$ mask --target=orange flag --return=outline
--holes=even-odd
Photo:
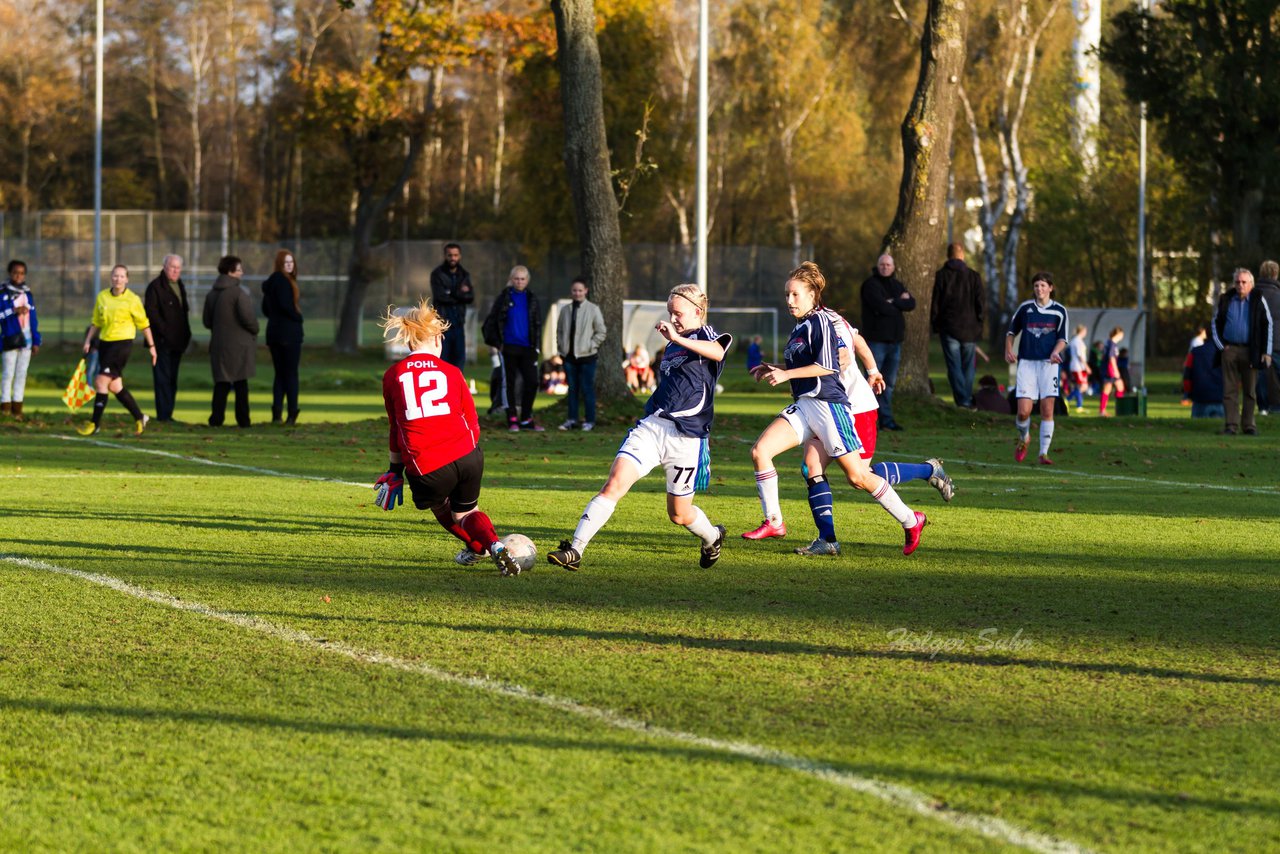
[[[86,365],[85,360],[81,359],[66,388],[62,397],[63,402],[73,411],[77,410],[94,398],[95,393],[92,387],[88,385],[86,377]]]

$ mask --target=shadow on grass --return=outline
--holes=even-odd
[[[414,626],[430,629],[498,635],[517,635],[561,639],[617,642],[764,655],[803,655],[840,658],[939,663],[998,668],[1011,667],[1082,673],[1131,676],[1170,680],[1280,687],[1280,679],[1105,662],[1079,662],[1000,655],[984,655],[942,652],[890,650],[806,643],[797,641],[699,637],[685,634],[666,634],[644,631],[621,631],[560,627],[536,627],[512,625],[458,624],[433,621],[268,611],[241,612],[251,617],[270,617],[334,623],[372,623],[381,625]]]
[[[4,697],[0,697],[0,709],[64,716],[70,715],[146,722],[155,721],[279,730],[317,735],[345,735],[465,745],[504,745],[549,750],[582,750],[667,757],[695,761],[709,761],[736,765],[787,767],[783,762],[770,762],[710,748],[627,743],[613,740],[560,738],[465,731],[318,720],[232,712],[165,709]],[[880,780],[933,784],[980,786],[1018,794],[1038,792],[1069,798],[1087,798],[1183,811],[1191,807],[1219,812],[1242,813],[1270,816],[1280,813],[1280,804],[1263,801],[1244,801],[1128,789],[1111,786],[1093,786],[1060,780],[1018,780],[1005,776],[926,770],[882,764],[823,763],[819,766]]]
[[[342,525],[353,537],[304,554],[268,540],[264,549],[243,538],[268,530],[309,535],[335,530],[314,517],[280,521],[173,519],[160,515],[150,520],[171,525],[176,534],[136,543],[12,537],[8,542],[26,554],[178,593],[183,583],[219,581],[243,588],[314,590],[333,595],[384,596],[418,599],[465,594],[482,607],[512,607],[566,614],[570,619],[683,621],[696,614],[699,619],[730,621],[746,616],[774,621],[786,632],[834,631],[845,625],[903,627],[914,633],[970,634],[984,627],[1021,628],[1038,642],[1068,647],[1079,641],[1098,641],[1141,650],[1150,644],[1193,644],[1216,648],[1273,650],[1275,614],[1280,612],[1280,588],[1274,584],[1274,559],[1242,556],[1206,567],[1198,555],[1151,554],[1119,566],[1107,555],[1028,554],[998,548],[963,550],[906,561],[885,543],[836,560],[804,559],[779,552],[772,564],[756,555],[751,565],[735,564],[735,551],[727,551],[715,569],[706,572],[696,567],[696,541],[690,541],[687,559],[672,560],[668,541],[610,551],[604,536],[581,573],[564,573],[541,561],[532,576],[500,581],[488,562],[466,569],[451,562],[460,545],[420,514],[414,522],[382,526],[353,521]],[[180,530],[199,524],[237,539],[220,550],[218,544],[184,547]],[[563,533],[517,525],[543,544]],[[643,531],[618,530],[616,537],[644,537]],[[270,592],[253,594],[261,605],[270,601]]]

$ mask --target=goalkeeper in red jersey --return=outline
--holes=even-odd
[[[449,327],[425,298],[415,307],[396,312],[390,309],[381,326],[394,336],[394,342],[407,346],[411,353],[389,368],[383,376],[383,396],[390,424],[389,469],[375,484],[376,504],[389,511],[402,501],[403,486],[407,479],[415,507],[431,510],[441,525],[468,546],[455,558],[459,564],[470,565],[490,556],[505,576],[519,574],[520,567],[499,541],[490,518],[477,508],[485,460],[478,444],[480,430],[475,406],[462,371],[440,358],[444,333]]]

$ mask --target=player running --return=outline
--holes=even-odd
[[[520,568],[499,541],[490,518],[477,508],[485,459],[478,444],[479,426],[475,406],[462,371],[440,358],[444,333],[450,325],[441,319],[427,299],[397,315],[391,308],[381,324],[383,329],[393,333],[395,343],[407,346],[411,353],[389,368],[383,376],[383,397],[389,420],[389,470],[375,482],[375,502],[387,512],[402,502],[403,485],[407,476],[414,504],[420,510],[430,508],[440,525],[467,545],[455,561],[470,566],[489,554],[504,576],[519,574]]]
[[[708,299],[696,284],[681,284],[671,290],[666,306],[669,317],[654,326],[667,342],[658,368],[659,384],[645,406],[645,415],[628,433],[615,458],[605,485],[587,504],[571,540],[562,540],[558,549],[548,554],[548,562],[569,570],[579,570],[583,551],[611,516],[618,504],[635,482],[661,464],[666,474],[667,510],[672,523],[683,526],[702,541],[699,566],[710,569],[719,558],[727,530],[721,525],[712,525],[702,509],[693,504],[694,492],[708,486],[710,465],[708,439],[713,417],[714,396],[726,353],[733,340],[729,334],[718,334],[706,322]]]
[[[773,386],[789,381],[794,401],[763,432],[752,449],[758,492],[764,516],[761,526],[741,536],[755,540],[785,536],[773,459],[778,454],[817,437],[828,457],[839,463],[851,485],[870,493],[903,527],[905,535],[904,555],[909,555],[917,549],[927,516],[909,509],[885,479],[873,473],[866,460],[861,457],[862,446],[854,426],[854,414],[844,387],[840,384],[838,350],[842,345],[829,313],[822,311],[821,296],[827,282],[816,264],[807,261],[791,273],[785,287],[787,310],[799,321],[790,336],[785,352],[785,366],[764,363],[752,371],[758,381],[767,381]]]
[[[884,382],[869,346],[857,330],[835,310],[824,307],[819,310],[827,313],[840,340],[840,381],[846,392],[854,415],[854,428],[862,445],[861,458],[869,462],[874,456],[878,435],[878,402],[876,396],[882,389]],[[806,482],[809,504],[818,535],[810,544],[794,549],[797,554],[807,556],[840,555],[840,545],[835,533],[832,492],[824,472],[830,461],[820,440],[815,437],[806,442],[801,472]],[[950,502],[955,493],[955,488],[940,459],[932,458],[922,463],[874,463],[870,470],[893,486],[909,480],[925,480],[939,491],[944,501]],[[867,377],[863,377],[850,353],[854,354],[867,370]]]
[[[1039,462],[1044,465],[1053,465],[1048,453],[1054,432],[1054,401],[1059,395],[1061,354],[1067,347],[1068,316],[1065,307],[1052,299],[1054,288],[1051,274],[1042,271],[1031,278],[1034,298],[1019,305],[1011,319],[1006,338],[1005,358],[1010,363],[1017,363],[1015,395],[1017,401],[1016,424],[1019,434],[1015,444],[1015,461],[1022,462],[1027,454],[1032,403],[1039,399],[1041,416]],[[1013,339],[1021,332],[1017,356],[1013,349]]]

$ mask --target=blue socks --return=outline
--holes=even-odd
[[[820,539],[832,543],[837,542],[834,525],[832,493],[828,482],[823,474],[818,476],[806,479],[808,486],[808,500]]]
[[[928,480],[933,472],[932,466],[924,463],[917,464],[899,463],[885,463],[881,462],[871,466],[872,472],[883,478],[892,486],[911,480]]]

